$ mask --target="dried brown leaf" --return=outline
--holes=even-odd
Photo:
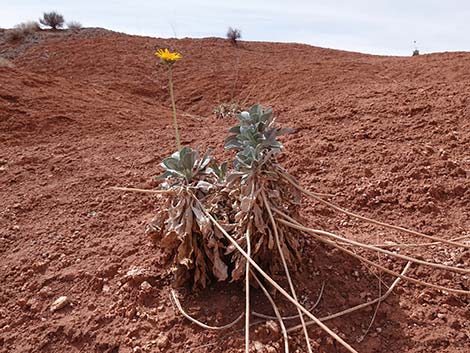
[[[213,274],[218,280],[219,281],[223,281],[227,279],[228,275],[228,269],[227,265],[223,262],[220,256],[219,249],[217,246],[214,250]]]

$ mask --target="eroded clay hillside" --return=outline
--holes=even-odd
[[[145,227],[159,205],[154,196],[113,192],[110,186],[154,187],[160,161],[175,150],[166,70],[153,55],[156,48],[169,47],[184,55],[174,68],[177,105],[184,144],[203,148],[212,147],[220,161],[232,155],[222,149],[227,129],[236,122],[234,118],[217,119],[212,112],[217,104],[236,102],[245,108],[255,103],[272,106],[280,124],[294,128],[294,132],[282,138],[286,148],[279,160],[306,188],[335,196],[329,199],[354,212],[444,238],[470,243],[470,53],[449,53],[404,57],[381,57],[293,44],[242,42],[236,48],[223,39],[163,39],[132,36],[88,28],[77,33],[42,33],[22,44],[5,44],[0,33],[0,53],[14,64],[15,68],[0,68],[0,352],[243,352],[243,324],[227,331],[205,331],[185,320],[170,303],[171,273],[160,250],[144,235]],[[328,323],[360,352],[433,352],[462,353],[470,351],[470,298],[402,283],[380,307],[368,335],[363,336],[373,316],[374,306]],[[305,250],[304,270],[296,275],[304,305],[315,302],[323,283],[323,295],[315,311],[321,317],[379,296],[377,278],[363,264],[313,241]],[[365,224],[307,200],[303,215],[308,224],[371,243],[398,242],[419,243],[423,240]],[[185,293],[183,304],[191,314],[214,326],[229,322],[243,310],[243,288],[221,283],[195,294]],[[437,244],[403,251],[417,254],[423,259],[470,267],[470,251]],[[414,265],[409,276],[470,291],[470,276],[458,276]],[[281,352],[281,338],[262,322],[252,328],[259,352]],[[322,331],[311,326],[312,343],[319,352],[343,352]],[[255,310],[270,313],[270,306],[257,290],[253,293]],[[293,334],[292,351],[305,352],[301,331]],[[66,307],[51,313],[50,306],[60,296],[68,296]],[[385,257],[383,263],[399,272],[405,263]],[[296,313],[292,306],[283,305],[284,314]],[[383,276],[388,285],[394,278]]]

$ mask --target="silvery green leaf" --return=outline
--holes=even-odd
[[[180,160],[180,151],[177,151],[173,153],[169,158],[173,158],[179,160]]]
[[[262,107],[260,104],[255,104],[257,105],[252,106],[249,113],[251,115],[249,116],[254,115],[259,117],[263,112]]]
[[[173,170],[168,170],[166,171],[157,178],[164,179],[166,179],[170,177],[179,178],[185,178],[185,176],[183,173]]]
[[[168,157],[162,161],[161,166],[166,169],[178,170],[180,167],[179,160],[173,157]]]
[[[210,155],[210,154],[212,151],[213,150],[209,148],[200,160],[196,171],[197,172],[203,171],[212,160],[212,158]]]
[[[197,151],[195,151],[188,147],[185,147],[181,150],[180,155],[181,161],[184,168],[184,169],[191,170],[191,172],[194,167],[197,156]]]
[[[227,162],[223,162],[220,166],[216,163],[214,161],[207,169],[208,172],[213,174],[214,175],[218,178],[218,181],[223,181],[224,177],[225,178],[227,171]]]
[[[240,133],[240,126],[238,125],[236,126],[235,126],[229,129],[230,134],[231,133],[238,134]]]
[[[227,173],[228,162],[227,164],[227,162],[223,162],[220,167],[221,173],[222,171],[222,175],[224,178]]]

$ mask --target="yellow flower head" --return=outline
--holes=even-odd
[[[168,49],[160,49],[154,54],[158,57],[164,62],[168,64],[172,64],[176,62],[178,60],[182,58],[182,56],[180,53],[174,52],[174,53],[169,51]]]

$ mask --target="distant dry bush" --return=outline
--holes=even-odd
[[[80,22],[76,21],[69,21],[71,22],[67,22],[67,28],[73,31],[77,31],[81,29],[82,28],[82,24]]]
[[[43,18],[39,19],[40,23],[45,26],[50,27],[54,30],[56,30],[64,26],[64,17],[60,14],[54,11],[51,12],[45,13],[43,14]]]
[[[30,21],[28,22],[21,23],[17,25],[12,29],[7,31],[6,32],[5,37],[8,42],[13,42],[22,40],[27,36],[36,32],[40,31],[41,29],[38,23],[34,21]]]
[[[240,30],[235,28],[229,27],[229,28],[227,32],[227,38],[233,45],[237,45],[237,41],[241,38],[241,32]]]
[[[418,49],[416,41],[413,41],[415,47],[413,51],[412,56],[416,56],[420,55],[419,49]]]
[[[33,33],[41,30],[40,26],[39,26],[38,22],[34,21],[29,21],[27,22],[21,23],[18,25],[16,27],[28,33]]]
[[[13,68],[14,67],[13,63],[6,59],[7,58],[0,57],[0,68],[5,67],[9,68]]]

